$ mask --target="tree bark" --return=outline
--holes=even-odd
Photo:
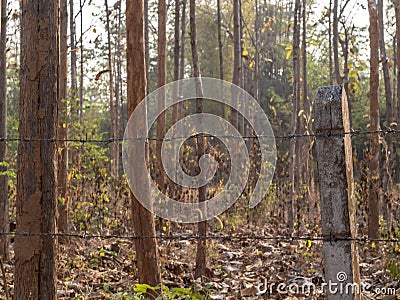
[[[8,19],[7,10],[7,0],[1,0],[1,22],[0,45],[0,139],[7,139],[7,77],[6,56],[7,34],[7,23]],[[7,146],[6,141],[0,141],[0,232],[9,232],[9,211],[8,188],[8,177],[5,172],[7,171],[6,162]],[[7,261],[9,258],[9,237],[5,235],[1,237],[0,252],[2,259]]]
[[[333,84],[333,68],[332,49],[332,0],[329,0],[329,12],[328,29],[329,33],[328,31],[329,47],[329,80],[331,87]]]
[[[148,94],[150,91],[150,82],[149,78],[150,66],[150,53],[149,34],[149,0],[144,0],[144,8],[145,36],[145,51],[146,69],[146,73],[147,83],[146,90]]]
[[[59,116],[58,121],[58,126],[57,137],[59,141],[57,154],[58,160],[57,176],[58,190],[58,230],[63,233],[68,231],[68,207],[67,190],[68,168],[68,142],[66,141],[68,137],[67,118],[68,117],[67,98],[68,66],[68,4],[67,0],[60,0],[60,57],[59,80],[59,91],[58,112]],[[66,239],[60,239],[61,243]]]
[[[341,85],[343,80],[341,75],[340,73],[339,52],[339,28],[338,7],[338,0],[334,0],[333,13],[333,42],[334,62],[334,68],[336,79],[338,85]]]
[[[397,68],[397,77],[395,73],[396,81],[395,79],[396,85],[396,93],[394,96],[394,104],[393,106],[396,113],[395,112],[396,117],[395,119],[397,124],[399,124],[400,122],[400,0],[393,0],[393,2],[395,10],[396,21],[396,25],[395,50],[396,55],[395,58],[395,71]],[[397,172],[397,183],[400,179],[400,172]]]
[[[255,52],[256,50],[255,57],[255,75],[254,73],[255,79],[255,87],[254,96],[257,102],[260,102],[260,86],[259,82],[260,56],[260,49],[259,51],[260,43],[260,20],[259,5],[258,0],[255,0],[255,10],[256,14],[255,25]]]
[[[118,9],[118,15],[117,36],[117,40],[116,69],[115,95],[116,124],[116,137],[118,138],[121,136],[124,129],[125,125],[123,121],[124,111],[124,107],[121,95],[123,95],[122,67],[123,52],[123,48],[121,44],[121,40],[123,39],[122,34],[122,7],[121,2],[119,2]],[[118,148],[118,168],[120,169],[122,154],[122,148],[119,142],[117,146]]]
[[[71,62],[71,97],[73,101],[72,110],[72,115],[77,114],[77,106],[76,102],[77,84],[77,60],[76,37],[76,25],[74,19],[74,1],[69,1],[70,9],[70,38],[71,58],[70,56]]]
[[[241,87],[242,70],[241,61],[242,52],[241,47],[241,42],[240,35],[241,37],[240,28],[241,28],[240,23],[241,22],[240,17],[240,0],[233,0],[233,5],[234,27],[234,37],[233,35],[234,41],[234,61],[233,84]],[[238,123],[238,112],[232,108],[230,114],[230,121],[233,126],[238,129],[239,124]]]
[[[83,124],[83,100],[84,94],[83,96],[84,90],[83,86],[84,84],[84,44],[83,39],[84,41],[83,20],[83,11],[85,3],[83,0],[80,0],[80,76],[79,97],[79,119],[81,127]],[[81,146],[80,152],[82,152],[82,148]]]
[[[180,48],[181,46],[180,57],[180,72],[179,79],[181,80],[185,78],[185,51],[186,23],[186,12],[187,0],[183,0],[182,3],[182,8],[181,29],[181,43]],[[185,116],[186,114],[186,109],[188,101],[184,101],[186,102],[180,103],[180,110],[179,108],[181,118]],[[179,96],[183,96],[183,84],[179,84]]]
[[[385,89],[386,109],[386,127],[391,128],[393,121],[392,91],[390,73],[388,62],[388,59],[386,51],[384,31],[384,8],[383,0],[378,0],[378,12],[380,37],[379,42],[384,80]],[[383,176],[382,183],[384,192],[383,203],[383,209],[384,217],[387,221],[387,224],[391,224],[389,216],[390,213],[389,208],[389,202],[391,186],[392,174],[391,175],[392,162],[391,164],[393,149],[393,137],[391,133],[386,136],[387,149],[387,153],[385,171]]]
[[[175,9],[174,32],[174,81],[178,81],[179,79],[179,70],[180,48],[180,0],[175,0]],[[174,105],[172,115],[172,123],[174,123],[178,121],[180,113],[179,110],[179,103],[178,105]],[[176,91],[175,89],[174,93],[174,97],[178,99],[179,93],[179,91],[175,84]]]
[[[203,92],[200,77],[201,77],[201,73],[197,47],[196,8],[196,0],[190,0],[190,36],[192,55],[194,76],[196,79],[196,90],[198,98],[196,100],[196,113],[199,114],[203,113]],[[206,273],[206,265],[207,243],[205,238],[207,231],[207,221],[198,223],[198,234],[200,238],[197,245],[195,278],[203,277]],[[199,162],[201,157],[205,154],[205,141],[204,137],[197,137],[197,162]],[[199,198],[199,202],[206,202],[206,186],[198,188]]]
[[[115,107],[114,98],[114,73],[112,59],[112,52],[110,20],[110,13],[108,5],[108,0],[105,0],[106,18],[107,44],[108,42],[108,59],[109,81],[109,94],[110,116],[110,130],[112,143],[110,143],[111,175],[116,178],[118,178],[118,173],[119,167],[118,165],[119,161],[118,157],[119,153],[119,143],[115,141],[118,136],[118,128],[117,126],[118,112]]]
[[[21,64],[21,71],[19,117],[19,138],[24,139],[30,139],[30,142],[20,142],[18,148],[17,212],[17,231],[35,234],[43,233],[44,235],[25,236],[17,235],[15,239],[15,299],[56,299],[56,270],[55,266],[56,252],[56,244],[55,237],[51,234],[56,231],[55,221],[57,192],[56,191],[56,144],[52,140],[56,140],[57,116],[57,99],[58,95],[57,84],[59,57],[58,32],[58,17],[59,1],[49,0],[23,0],[22,5]]]
[[[368,6],[370,18],[369,37],[370,35],[370,90],[369,94],[370,98],[370,130],[375,131],[379,130],[379,32],[378,13],[375,0],[368,0]],[[370,141],[369,167],[370,169],[369,202],[369,220],[368,229],[370,238],[379,238],[379,206],[380,201],[379,190],[380,183],[379,164],[379,134],[371,134]]]
[[[297,134],[299,125],[298,122],[298,114],[300,99],[300,24],[301,4],[300,0],[296,0],[295,4],[294,17],[293,49],[293,105],[291,125],[291,131],[293,135]],[[292,234],[294,232],[295,214],[295,210],[294,206],[296,193],[296,189],[298,188],[298,166],[297,162],[298,146],[296,138],[290,138],[290,151],[289,149],[290,156],[289,179],[290,183],[288,212],[289,230]]]
[[[219,59],[219,76],[221,80],[224,80],[224,66],[223,53],[222,32],[222,26],[221,5],[221,0],[217,0],[217,19],[218,35],[218,39]],[[221,117],[225,119],[225,105],[221,103]],[[224,97],[223,90],[224,89],[221,89],[222,93],[222,98]]]
[[[144,4],[143,0],[132,0],[126,2],[127,54],[127,65],[128,119],[133,112],[146,95],[146,80],[145,45],[144,22]],[[140,238],[135,240],[137,263],[139,282],[143,284],[148,284],[152,286],[160,286],[161,280],[157,244],[156,238]],[[155,227],[153,215],[141,205],[137,199],[132,195],[132,215],[135,234],[139,236],[151,237],[155,237]],[[142,173],[133,179],[148,185]],[[147,126],[147,119],[146,110],[143,113],[143,126]],[[158,292],[148,296],[154,299],[158,296]],[[148,197],[151,197],[150,192],[150,188],[148,188],[149,192]]]
[[[166,0],[159,0],[158,3],[158,87],[160,88],[166,84],[166,31],[167,13]],[[159,189],[163,192],[165,192],[166,188],[164,180],[164,176],[162,160],[161,154],[162,150],[162,140],[165,136],[166,130],[166,116],[165,111],[166,101],[166,97],[165,93],[159,93],[159,97],[157,101],[158,111],[162,112],[157,121],[157,139],[156,144],[157,172],[157,181]]]
[[[302,52],[301,56],[302,68],[301,97],[302,101],[301,110],[303,110],[304,114],[299,116],[300,120],[299,124],[301,124],[301,134],[306,134],[308,130],[307,126],[308,126],[305,116],[308,117],[310,114],[310,107],[308,99],[308,93],[307,66],[307,0],[302,0]],[[299,142],[299,148],[302,154],[299,158],[301,161],[301,184],[306,184],[304,185],[309,186],[309,178],[307,178],[309,174],[308,170],[309,164],[309,144],[308,139],[302,138]]]

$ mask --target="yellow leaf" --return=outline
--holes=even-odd
[[[249,55],[249,51],[248,50],[244,50],[243,52],[243,56],[246,57]]]
[[[286,55],[286,60],[289,60],[292,54],[292,50],[289,50]]]

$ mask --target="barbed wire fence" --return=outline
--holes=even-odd
[[[62,238],[60,237],[79,239],[88,241],[95,239],[107,240],[116,239],[128,240],[147,239],[152,239],[172,241],[177,240],[195,241],[204,239],[208,240],[233,241],[242,241],[246,240],[261,241],[285,241],[289,242],[300,241],[324,242],[351,241],[362,244],[375,243],[395,244],[400,243],[400,238],[380,238],[376,239],[367,237],[347,237],[304,235],[278,235],[274,236],[249,234],[225,235],[212,235],[202,236],[195,234],[158,234],[154,236],[148,236],[116,234],[91,234],[84,232],[75,233],[45,232],[25,232],[12,231],[8,232],[0,232],[0,237],[6,236],[11,237],[19,236],[28,237],[43,237]],[[312,138],[350,135],[351,137],[377,134],[381,135],[396,134],[400,133],[398,129],[389,128],[375,131],[367,130],[354,130],[347,132],[329,132],[302,134],[278,135],[274,136],[270,135],[261,135],[257,136],[249,135],[239,137],[227,135],[217,136],[209,134],[201,134],[193,135],[189,138],[203,137],[210,138],[228,138],[250,140],[264,138],[274,138],[278,140],[288,140],[300,138]],[[24,143],[38,142],[61,143],[98,144],[107,146],[112,143],[120,143],[138,140],[150,142],[153,141],[159,141],[166,142],[176,140],[187,140],[189,137],[160,138],[146,137],[139,137],[126,139],[122,137],[111,139],[92,139],[85,135],[85,138],[70,138],[66,139],[48,138],[34,138],[14,137],[0,138],[0,143],[13,143],[17,142]]]

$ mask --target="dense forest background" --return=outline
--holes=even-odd
[[[307,0],[278,0],[144,1],[143,12],[125,1],[61,0],[57,25],[59,51],[57,109],[57,229],[59,241],[58,278],[57,288],[59,297],[87,299],[118,298],[136,299],[150,290],[150,286],[135,284],[137,278],[142,278],[138,248],[134,251],[135,240],[128,236],[138,234],[130,191],[123,171],[121,142],[130,113],[128,64],[130,56],[128,31],[137,20],[143,17],[147,86],[147,94],[169,82],[197,76],[218,78],[239,85],[257,100],[269,118],[276,137],[277,163],[274,180],[263,202],[254,209],[248,209],[246,201],[257,179],[254,171],[242,199],[224,214],[198,226],[178,224],[155,218],[154,233],[166,239],[158,240],[159,253],[155,257],[168,297],[227,299],[228,295],[255,296],[251,286],[258,279],[267,277],[285,281],[296,277],[318,279],[322,271],[319,241],[295,239],[281,241],[235,240],[234,235],[311,237],[320,235],[320,214],[313,117],[314,95],[320,86],[342,85],[348,97],[351,124],[358,236],[380,239],[400,239],[400,144],[398,126],[400,112],[400,0],[377,1],[333,0],[322,2]],[[23,3],[3,0],[0,83],[3,119],[0,127],[1,229],[5,236],[2,240],[3,296],[14,290],[14,233],[18,226],[18,161],[21,154],[21,99],[24,95],[21,83],[26,65],[20,54],[25,52],[20,37],[30,24],[22,21]],[[361,245],[362,278],[371,280],[376,286],[390,286],[398,290],[400,274],[399,243],[373,243]],[[158,160],[159,140],[149,141],[149,169],[161,190],[182,201],[197,201],[198,194],[171,186],[161,173]],[[167,129],[179,118],[197,112],[199,107],[192,101],[168,110],[151,132],[156,137],[163,138]],[[244,137],[251,140],[252,132],[244,120],[229,108],[204,100],[202,110],[220,115],[232,121]],[[229,160],[219,144],[208,141],[202,150],[214,155],[220,163],[219,170],[223,175],[228,170]],[[186,144],[186,171],[195,173],[197,144],[193,139]],[[200,234],[225,234],[233,239],[204,241],[189,237],[196,232]],[[222,181],[213,181],[204,197],[209,198],[220,190]],[[255,163],[257,171],[257,154],[252,153]],[[128,19],[130,9],[133,16],[130,23]],[[378,259],[380,250],[385,258]],[[288,258],[283,264],[280,257]]]

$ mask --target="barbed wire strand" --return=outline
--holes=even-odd
[[[321,236],[275,236],[271,237],[262,235],[221,235],[201,236],[193,234],[169,235],[144,236],[132,235],[108,235],[77,233],[57,233],[53,232],[49,233],[11,232],[0,232],[0,236],[20,236],[31,237],[35,236],[56,238],[63,237],[75,238],[88,240],[93,239],[121,239],[128,240],[147,239],[170,240],[198,240],[202,239],[213,240],[255,240],[278,241],[327,241],[331,242],[344,241],[352,241],[360,243],[400,243],[400,239],[392,238],[386,238],[374,239],[366,237],[339,237],[329,236],[325,237]],[[377,130],[373,131],[367,130],[355,130],[348,132],[333,132],[329,131],[309,134],[292,134],[285,136],[260,135],[258,136],[241,136],[241,137],[229,135],[223,136],[216,136],[209,134],[199,134],[191,136],[193,138],[197,136],[215,138],[255,139],[266,138],[272,138],[284,140],[298,138],[311,138],[348,135],[355,136],[360,135],[383,134],[399,134],[400,130],[388,128],[384,130]],[[26,138],[16,137],[6,138],[2,137],[0,142],[41,142],[64,143],[66,142],[88,144],[108,144],[116,142],[126,142],[128,140],[123,138],[109,139],[91,139],[87,138],[73,139],[62,139],[50,138],[46,139],[40,138]],[[188,137],[161,138],[138,137],[136,138],[129,138],[129,142],[135,140],[158,141],[188,140]]]
[[[198,134],[189,136],[192,138],[198,137],[221,138],[244,139],[251,139],[272,138],[284,140],[299,138],[304,138],[338,136],[350,135],[352,136],[362,135],[381,134],[385,135],[390,134],[399,134],[400,130],[388,128],[384,130],[377,130],[373,131],[367,130],[355,130],[348,132],[342,132],[328,131],[316,133],[304,134],[292,134],[284,136],[276,135],[241,136],[227,135]],[[14,137],[6,138],[2,138],[0,138],[0,142],[43,142],[64,143],[66,142],[88,144],[108,144],[116,142],[139,141],[145,140],[148,141],[162,141],[185,140],[190,137],[157,138],[146,137],[122,138],[124,137],[106,139],[72,138],[65,139],[49,138],[32,138]]]
[[[199,240],[203,239],[212,240],[242,240],[275,241],[327,241],[331,242],[346,241],[352,241],[360,243],[400,243],[400,239],[394,238],[379,238],[375,239],[366,237],[336,237],[332,235],[330,236],[295,236],[289,235],[283,236],[247,235],[212,235],[202,236],[195,234],[164,235],[147,236],[131,235],[105,235],[97,234],[75,233],[57,233],[53,232],[49,233],[13,232],[0,232],[0,236],[11,236],[13,237],[17,236],[30,237],[54,237],[52,238],[65,237],[83,239],[87,240],[94,239],[100,239],[104,240],[115,239],[131,240],[144,239],[173,240]]]

